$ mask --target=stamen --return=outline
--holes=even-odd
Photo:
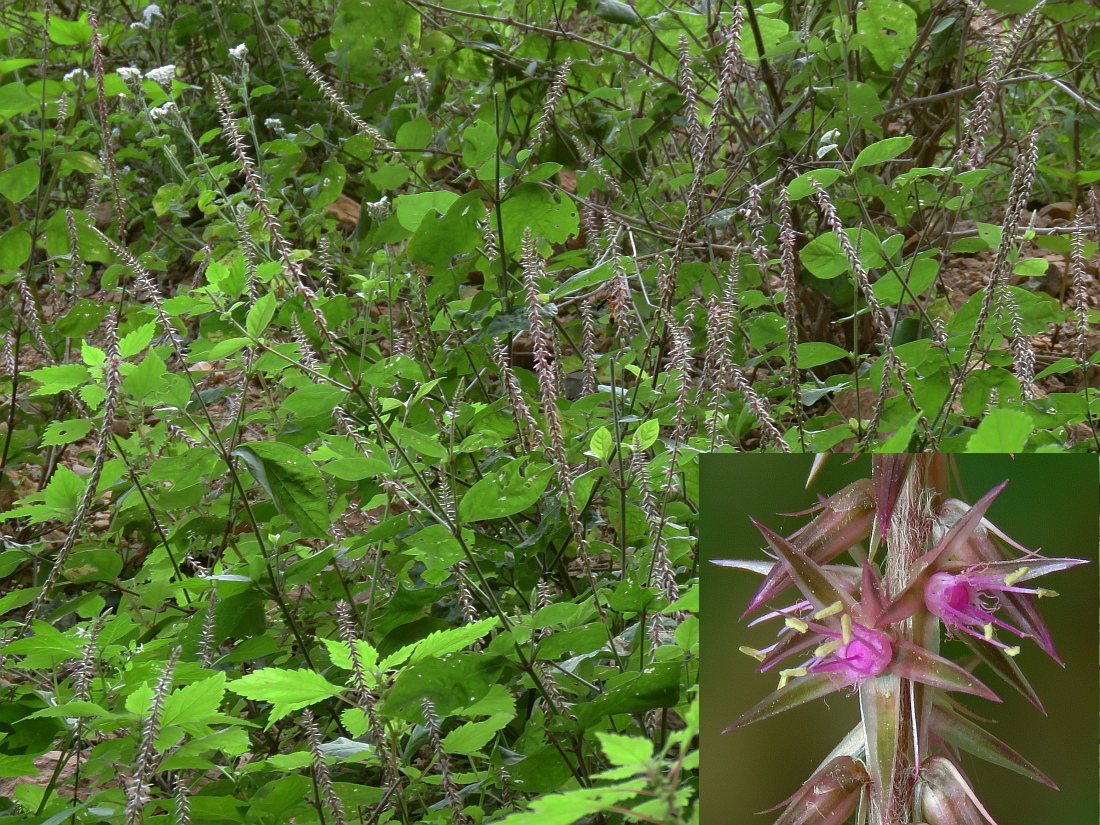
[[[779,688],[783,688],[793,678],[804,676],[808,673],[806,667],[799,667],[797,668],[785,669],[780,671],[780,675]]]
[[[1051,590],[1043,588],[1038,588],[1036,591],[1036,597],[1055,597],[1059,595],[1056,591]]]
[[[810,627],[805,622],[793,617],[787,617],[785,620],[785,625],[799,633],[806,633]]]
[[[1029,571],[1029,567],[1023,566],[1014,571],[1006,576],[1004,581],[1007,586],[1012,586]]]
[[[832,640],[821,645],[815,649],[814,654],[816,657],[823,658],[827,656],[842,646],[842,642],[838,640]]]
[[[852,617],[848,614],[844,614],[841,619],[842,631],[842,639],[844,644],[850,643],[852,639]]]
[[[993,623],[987,623],[983,629],[984,636],[986,640],[992,640],[993,636]]]
[[[841,601],[837,601],[818,611],[814,615],[814,619],[824,619],[842,612],[843,610],[843,605]]]
[[[1004,652],[1008,655],[1014,657],[1020,653],[1021,649],[1018,645],[1004,648]]]
[[[761,662],[765,661],[766,655],[761,651],[748,646],[739,646],[739,651]]]

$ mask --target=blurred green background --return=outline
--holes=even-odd
[[[754,661],[737,650],[741,644],[761,648],[775,640],[776,622],[747,629],[739,618],[761,578],[753,573],[717,567],[701,562],[701,786],[700,825],[771,823],[779,813],[755,815],[790,796],[858,719],[858,699],[841,692],[730,734],[719,733],[737,716],[776,688],[777,672],[757,673]],[[1028,639],[1017,659],[1046,706],[1047,717],[984,668],[977,672],[1005,701],[1000,705],[958,693],[952,695],[993,723],[984,726],[1020,752],[1061,787],[1058,792],[964,754],[962,763],[981,800],[1000,825],[1094,825],[1098,822],[1097,787],[1098,644],[1097,567],[1095,563],[1044,577],[1039,583],[1061,595],[1040,605],[1066,667],[1062,669]],[[1024,546],[1051,556],[1097,557],[1098,469],[1095,455],[956,455],[961,487],[952,493],[970,504],[1002,480],[1011,481],[990,508],[989,519]],[[810,490],[804,487],[812,455],[721,454],[702,456],[700,558],[765,558],[762,538],[749,521],[749,516],[786,535],[810,519],[775,515],[804,509],[856,479],[870,476],[869,457],[832,456]],[[949,642],[944,647],[945,656],[963,655],[963,645]]]

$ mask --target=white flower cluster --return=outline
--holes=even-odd
[[[269,117],[264,120],[263,125],[280,136],[286,136],[287,134],[286,128],[278,118]]]
[[[154,121],[167,120],[171,120],[174,116],[178,115],[178,108],[176,103],[172,101],[168,101],[163,104],[150,110],[149,114]]]
[[[150,3],[142,10],[142,20],[133,22],[130,27],[138,29],[148,29],[154,18],[164,19],[161,9],[156,3]]]
[[[142,73],[139,69],[132,67],[120,67],[116,69],[116,73],[124,82],[128,83],[141,78]]]
[[[367,211],[371,218],[377,222],[380,222],[389,216],[390,208],[389,200],[387,196],[383,196],[379,201],[363,203],[363,206]]]
[[[79,86],[83,85],[89,74],[82,68],[76,67],[63,76],[63,81],[71,82]]]
[[[236,60],[243,63],[246,59],[248,52],[246,44],[240,43],[239,45],[233,48],[229,49],[229,55]]]
[[[176,66],[173,64],[168,64],[148,71],[145,75],[145,78],[152,80],[168,90],[170,90],[172,81],[175,77],[176,73]]]

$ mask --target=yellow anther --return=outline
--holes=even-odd
[[[795,631],[801,634],[807,632],[809,628],[805,622],[793,617],[787,617],[785,620],[785,625]]]
[[[843,610],[843,605],[841,601],[837,601],[817,611],[814,615],[814,619],[824,619],[842,612]]]
[[[765,661],[766,655],[761,651],[748,646],[739,646],[739,651],[761,662]]]
[[[798,668],[786,669],[780,671],[780,675],[779,688],[783,688],[793,678],[807,675],[807,670],[803,667]]]
[[[983,627],[984,636],[986,640],[992,640],[994,630],[993,629],[993,623],[988,623]]]
[[[1027,573],[1029,572],[1029,568],[1025,566],[1017,569],[1005,577],[1005,585],[1012,586],[1018,581]]]
[[[841,618],[842,634],[842,639],[844,644],[849,644],[852,640],[852,617],[848,614],[843,614]]]
[[[1059,595],[1056,591],[1051,590],[1043,588],[1037,588],[1036,595],[1038,597],[1055,597]]]
[[[1012,646],[1004,649],[1006,654],[1013,657],[1017,656],[1020,652],[1021,648],[1018,646]]]
[[[822,658],[827,656],[841,646],[842,642],[838,640],[833,640],[819,646],[814,652],[814,656]]]

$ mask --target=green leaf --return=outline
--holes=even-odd
[[[218,710],[226,688],[226,673],[220,672],[215,675],[175,690],[165,699],[161,720],[162,728],[175,724],[200,723],[210,716],[218,716]]]
[[[579,218],[574,202],[562,193],[553,194],[538,183],[524,183],[515,187],[501,206],[508,244],[509,248],[517,247],[525,229],[529,226],[535,238],[544,238],[554,243],[564,243],[569,237],[578,234]]]
[[[1079,368],[1079,366],[1075,359],[1066,357],[1059,359],[1036,375],[1034,379],[1038,380],[1053,374],[1062,374],[1073,371]]]
[[[276,296],[273,291],[269,291],[256,301],[249,310],[246,318],[245,329],[249,336],[254,339],[259,338],[266,329],[275,313],[276,307]]]
[[[340,196],[343,190],[347,176],[346,168],[339,162],[333,159],[329,159],[324,162],[319,173],[319,179],[315,193],[310,197],[311,205],[315,208],[320,208],[334,203]]]
[[[867,0],[857,14],[857,26],[860,42],[871,54],[878,66],[884,71],[891,69],[896,61],[904,56],[916,40],[916,12],[900,0]]]
[[[43,367],[24,374],[43,385],[30,394],[34,396],[52,395],[64,391],[73,389],[87,381],[89,377],[88,369],[78,364],[65,364]]]
[[[842,250],[835,234],[831,231],[814,238],[799,253],[803,265],[814,275],[823,279],[832,279],[850,270],[848,258]],[[879,267],[883,262],[880,252],[881,246],[876,236],[867,229],[845,229],[845,233],[859,254],[859,258],[865,269],[870,270]]]
[[[431,212],[422,219],[413,237],[409,242],[407,252],[410,258],[437,267],[446,267],[455,256],[462,255],[471,251],[481,242],[482,236],[477,222],[484,216],[485,211],[480,192],[471,192],[454,201],[440,218]]]
[[[1013,273],[1028,277],[1041,277],[1047,272],[1049,265],[1049,261],[1045,258],[1025,258],[1016,262],[1013,268]]]
[[[459,517],[464,522],[469,522],[500,518],[521,512],[534,504],[547,486],[553,474],[553,466],[538,464],[528,466],[526,475],[522,475],[526,462],[522,460],[511,460],[501,469],[486,475],[473,484],[462,498],[459,508]]]
[[[58,45],[65,46],[70,46],[90,43],[92,39],[92,28],[86,21],[87,13],[81,15],[82,19],[71,21],[52,15],[49,19],[48,33],[51,40]]]
[[[115,550],[103,549],[88,549],[75,552],[68,560],[61,574],[63,578],[70,582],[79,584],[103,581],[114,581],[122,570],[123,559]]]
[[[54,422],[47,426],[44,432],[40,443],[41,447],[65,445],[77,441],[87,435],[93,427],[95,422],[90,419],[71,419],[64,421]]]
[[[489,617],[467,625],[434,632],[423,639],[401,648],[384,659],[379,666],[384,670],[392,669],[400,665],[410,665],[429,658],[441,658],[449,654],[462,650],[488,633],[499,624],[499,617]]]
[[[17,271],[29,259],[31,251],[31,237],[25,230],[14,228],[9,230],[0,237],[0,270],[11,272]]]
[[[371,457],[352,457],[350,458],[341,458],[330,461],[320,467],[320,471],[346,481],[358,481],[375,476],[388,474],[393,472],[389,462],[379,458]]]
[[[257,481],[266,491],[279,511],[285,515],[306,536],[320,538],[327,537],[330,523],[326,501],[327,491],[325,483],[318,470],[309,457],[296,448],[280,442],[266,441],[248,443],[234,451],[233,455],[243,460]]]
[[[815,180],[824,188],[844,175],[843,171],[835,168],[820,168],[805,173],[792,180],[787,186],[787,192],[790,200],[795,201],[800,200],[808,196],[813,190],[811,182]]]
[[[160,387],[161,381],[167,371],[164,361],[154,352],[149,352],[143,359],[141,363],[127,375],[123,382],[123,389],[136,398],[143,398]]]
[[[615,443],[610,431],[607,427],[601,427],[594,431],[591,437],[589,445],[589,453],[602,461],[607,461],[613,453],[615,448]]]
[[[320,702],[340,694],[344,689],[329,682],[322,675],[310,670],[290,670],[272,667],[258,670],[226,685],[229,690],[248,699],[267,702],[273,705],[269,719],[268,726],[291,712]]]
[[[122,337],[119,342],[119,355],[123,358],[129,358],[141,352],[151,341],[155,331],[156,323],[151,321],[133,330]]]
[[[405,539],[410,555],[423,563],[426,569],[422,575],[426,581],[437,584],[449,577],[451,567],[466,557],[460,542],[445,525],[433,524],[413,534]]]
[[[621,0],[599,0],[594,11],[595,16],[609,22],[627,25],[638,25],[642,20],[631,4]]]
[[[35,159],[29,159],[0,172],[0,192],[9,200],[15,203],[20,202],[36,190],[39,184],[40,169],[39,162]]]
[[[655,442],[659,436],[660,430],[660,422],[655,419],[651,419],[642,423],[635,432],[632,441],[632,446],[635,451],[640,451],[648,449]]]
[[[989,412],[981,422],[976,431],[967,442],[966,453],[1015,453],[1023,450],[1033,429],[1032,421],[1028,415],[1016,410],[1005,408],[998,408]]]
[[[486,720],[475,722],[469,722],[452,730],[442,741],[444,752],[460,755],[471,755],[480,750],[493,739],[500,730],[504,728],[515,715],[514,713],[499,713],[491,716]]]
[[[351,671],[353,665],[348,644],[342,641],[322,640],[326,647],[333,665],[342,669]],[[378,654],[374,647],[364,640],[356,640],[356,648],[360,663],[365,670],[369,672],[375,669],[378,663]]]
[[[644,770],[649,764],[653,757],[654,745],[649,739],[606,732],[596,732],[596,736],[606,757],[613,765],[620,766],[634,767]]]
[[[40,102],[28,92],[26,86],[19,82],[13,82],[0,87],[0,117],[11,118],[15,116],[37,108]]]
[[[433,211],[441,215],[446,214],[450,207],[460,196],[456,193],[445,190],[400,195],[394,199],[394,208],[397,219],[401,226],[410,231],[416,231],[426,216]]]
[[[899,136],[881,140],[864,148],[859,154],[852,165],[852,171],[865,167],[879,164],[897,157],[907,150],[913,143],[915,139],[911,136]]]
[[[331,43],[334,50],[334,62],[357,78],[370,77],[379,70],[375,50],[376,45],[392,50],[398,48],[403,41],[410,40],[415,44],[419,40],[421,27],[419,15],[414,8],[398,0],[341,0],[332,21]]]
[[[832,344],[821,342],[808,342],[797,345],[798,367],[807,369],[848,357],[851,353],[840,347]]]

